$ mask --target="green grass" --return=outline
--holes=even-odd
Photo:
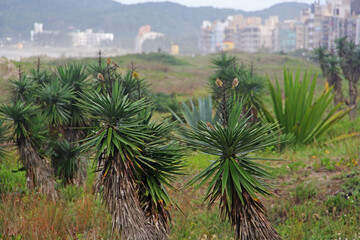
[[[268,199],[259,199],[267,206],[269,218],[284,240],[301,239],[323,240],[328,239],[360,239],[360,137],[360,118],[353,122],[346,117],[339,122],[319,140],[310,145],[302,146],[288,146],[281,153],[271,147],[255,154],[258,156],[278,159],[282,161],[264,161],[265,165],[271,167],[271,171],[275,176],[271,182],[275,185],[273,191],[275,196]],[[54,203],[37,194],[27,192],[24,172],[13,173],[19,166],[16,161],[16,154],[12,153],[11,157],[0,162],[0,238],[11,239],[119,239],[118,235],[111,235],[111,219],[100,199],[95,197],[94,186],[96,179],[95,173],[90,173],[84,186],[59,188],[60,199]],[[206,186],[197,190],[193,188],[183,189],[183,187],[192,176],[206,167],[214,157],[189,150],[186,160],[188,165],[185,172],[189,174],[179,178],[174,183],[178,191],[168,190],[181,210],[174,206],[170,208],[172,219],[170,234],[171,240],[188,239],[234,239],[233,232],[229,223],[220,221],[217,205],[210,208],[203,201]],[[176,100],[181,101],[208,95],[207,80],[213,71],[208,61],[212,56],[183,56],[175,57],[185,64],[171,64],[152,59],[146,59],[133,55],[112,58],[121,66],[122,72],[132,59],[138,66],[140,76],[145,77],[152,85],[152,89],[157,92],[176,93]],[[260,54],[236,54],[241,61],[248,64],[254,62],[259,73],[273,77],[276,73],[282,83],[282,73],[284,64],[291,69],[307,70],[313,68],[313,72],[320,72],[318,66],[305,60],[285,55]],[[52,66],[73,61],[80,61],[84,63],[95,63],[96,58],[79,60],[57,60],[47,59],[44,63]],[[322,93],[324,80],[320,78],[316,89],[317,93]],[[35,59],[27,59],[23,65],[27,69],[31,67]],[[3,96],[5,80],[0,78],[0,92]],[[269,106],[269,97],[267,92],[263,98]],[[0,98],[1,102],[6,98]]]

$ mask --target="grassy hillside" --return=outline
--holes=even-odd
[[[256,152],[256,156],[281,160],[262,162],[267,166],[271,167],[271,171],[274,175],[273,184],[275,197],[260,200],[267,206],[269,218],[284,239],[358,239],[360,235],[360,157],[360,118],[352,122],[346,117],[328,132],[323,139],[306,146],[291,146],[278,153],[272,146],[261,152]],[[120,237],[111,233],[111,219],[100,199],[95,197],[94,192],[95,172],[90,173],[84,187],[69,187],[60,189],[60,199],[56,202],[46,200],[43,196],[29,193],[25,186],[24,172],[13,173],[10,171],[19,167],[15,160],[17,155],[13,152],[0,166],[0,239],[120,239]],[[217,206],[210,208],[203,202],[205,188],[180,190],[191,177],[206,167],[212,159],[207,155],[189,151],[186,157],[188,175],[178,178],[174,184],[179,190],[170,192],[182,211],[171,207],[172,220],[170,240],[201,239],[233,239],[233,233],[229,223],[219,221]],[[208,94],[207,79],[213,71],[209,60],[214,56],[182,56],[177,58],[154,54],[152,55],[131,55],[113,58],[124,70],[131,60],[136,64],[141,77],[145,77],[151,84],[153,90],[168,93],[174,92],[180,94],[179,100],[189,97],[196,97]],[[314,72],[319,72],[318,66],[308,61],[284,55],[254,54],[237,54],[238,58],[245,63],[254,63],[259,74],[269,75],[272,81],[275,74],[281,79],[284,66],[294,69],[298,69],[302,72],[310,69]],[[48,59],[43,63],[52,66],[75,61],[70,59],[54,60]],[[317,89],[319,95],[323,90],[324,79],[320,78]],[[76,60],[85,63],[96,63],[96,58]],[[24,65],[27,69],[33,64],[34,59],[27,59]],[[0,76],[4,77],[4,67],[0,68]],[[4,89],[4,78],[0,83],[0,89]]]

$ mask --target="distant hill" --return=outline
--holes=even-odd
[[[125,5],[111,0],[0,0],[0,38],[6,36],[11,36],[17,38],[21,32],[23,40],[29,39],[30,31],[33,27],[34,22],[43,22],[45,30],[52,30],[65,31],[70,28],[75,28],[83,30],[90,27],[96,31],[114,32],[116,38],[123,47],[130,47],[133,43],[133,39],[136,35],[139,27],[146,24],[150,24],[153,30],[165,33],[172,41],[179,43],[182,50],[186,52],[194,51],[197,46],[199,30],[203,20],[210,20],[221,19],[229,15],[242,14],[245,16],[259,16],[265,18],[272,15],[278,15],[281,20],[288,19],[292,19],[298,15],[302,9],[309,7],[309,4],[293,2],[277,4],[269,8],[259,11],[247,12],[239,10],[229,9],[221,9],[209,7],[188,7],[178,4],[169,2],[155,3],[145,3],[129,5]]]

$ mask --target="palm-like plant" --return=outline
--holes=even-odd
[[[53,131],[60,126],[67,124],[70,120],[71,116],[70,117],[70,112],[68,108],[68,105],[73,97],[74,93],[72,88],[67,85],[63,85],[60,81],[55,79],[51,83],[47,84],[40,88],[38,92],[38,96],[41,107],[44,115],[48,122],[50,127]]]
[[[18,101],[11,105],[2,105],[0,108],[0,113],[4,116],[9,128],[13,130],[12,137],[15,139],[15,143],[18,149],[21,163],[23,164],[26,169],[27,184],[30,189],[39,188],[40,191],[54,198],[58,195],[55,190],[55,182],[52,176],[53,172],[47,161],[40,152],[43,141],[46,135],[46,130],[43,124],[44,120],[42,116],[37,113],[39,110],[35,105],[25,105],[22,101]]]
[[[330,87],[333,87],[333,91],[335,95],[334,100],[335,105],[336,105],[344,101],[341,89],[342,83],[341,85],[342,78],[339,76],[338,65],[340,63],[336,57],[333,52],[329,53],[327,53],[326,47],[322,47],[320,46],[314,49],[314,59],[319,62],[322,73],[325,78],[327,78],[328,83]]]
[[[209,204],[212,205],[219,199],[219,207],[223,217],[228,218],[234,227],[236,234],[236,239],[248,240],[253,239],[280,239],[278,234],[268,221],[266,217],[266,210],[257,197],[257,193],[264,196],[270,196],[269,185],[265,180],[272,177],[250,154],[256,151],[275,144],[277,132],[273,124],[265,124],[261,126],[259,122],[250,125],[248,121],[249,119],[242,114],[243,104],[238,102],[232,104],[227,121],[227,126],[217,122],[213,125],[205,122],[201,122],[195,127],[184,127],[181,132],[185,142],[204,153],[214,155],[218,157],[211,165],[194,177],[187,185],[192,185],[200,181],[199,187],[209,182],[204,200],[209,200]]]
[[[252,123],[256,123],[258,121],[259,115],[267,114],[267,110],[266,110],[262,101],[262,96],[265,85],[265,78],[254,73],[253,69],[249,69],[239,74],[238,78],[239,82],[238,86],[233,87],[237,96],[241,97],[243,104],[243,114],[247,113]]]
[[[351,55],[348,60],[349,64],[351,68],[351,77],[349,80],[349,95],[350,99],[349,103],[351,108],[349,115],[351,119],[355,119],[356,118],[357,104],[358,91],[357,86],[360,79],[360,48],[357,47],[355,48],[350,47]],[[351,43],[355,44],[352,41]]]
[[[160,124],[148,125],[149,120],[142,118],[140,113],[150,107],[145,100],[130,101],[128,97],[123,95],[120,83],[116,82],[112,85],[112,94],[103,94],[96,92],[84,94],[82,103],[93,117],[101,124],[93,130],[93,134],[88,138],[84,146],[95,151],[95,158],[101,171],[98,189],[102,194],[113,219],[113,227],[118,229],[125,239],[166,239],[164,231],[159,230],[153,222],[148,219],[146,213],[152,214],[154,213],[161,214],[164,209],[163,203],[169,204],[168,198],[163,185],[168,185],[169,176],[176,172],[177,161],[175,155],[176,151],[171,148],[166,149],[167,145],[157,136],[169,131]],[[162,223],[167,221],[157,219]]]
[[[338,55],[340,58],[340,65],[344,76],[349,82],[349,96],[350,98],[349,105],[351,108],[349,115],[351,119],[357,118],[356,117],[357,102],[357,98],[358,92],[357,87],[360,77],[360,51],[359,46],[355,45],[353,41],[348,42],[345,36],[344,38],[340,38],[336,40],[336,46]]]
[[[65,108],[68,112],[70,117],[66,125],[64,125],[65,137],[70,142],[81,140],[85,137],[85,133],[83,128],[89,124],[89,117],[87,113],[79,103],[79,99],[81,98],[81,94],[89,90],[89,80],[86,71],[85,67],[81,65],[72,64],[65,67],[61,66],[57,68],[57,76],[59,81],[63,86],[67,86],[73,91],[73,95],[70,97],[68,102]]]
[[[48,84],[51,82],[51,78],[52,78],[49,72],[45,70],[40,70],[40,68],[34,69],[36,68],[34,68],[30,70],[29,79],[30,79],[36,84],[40,86],[43,86],[44,84]]]
[[[314,57],[313,57],[318,63],[319,61],[320,67],[322,71],[323,76],[326,77],[327,75],[328,70],[327,59],[328,55],[326,47],[323,47],[319,45],[319,46],[314,49],[313,54],[314,52]]]
[[[213,59],[212,62],[215,66],[215,73],[209,80],[209,84],[211,88],[213,97],[218,106],[218,110],[223,121],[226,121],[228,113],[226,111],[230,109],[231,106],[226,106],[232,101],[228,101],[236,95],[238,99],[242,99],[243,103],[243,114],[248,114],[250,122],[254,123],[258,121],[258,115],[267,112],[263,105],[261,98],[265,80],[264,78],[256,74],[253,66],[248,67],[244,65],[240,65],[236,57],[232,56],[228,57],[224,52],[220,57]]]
[[[341,90],[342,86],[342,79],[340,75],[340,70],[338,66],[339,62],[339,59],[332,53],[328,56],[327,61],[328,66],[327,71],[327,77],[329,84],[329,86],[333,87],[333,91],[335,95],[334,97],[334,101],[335,105],[336,105],[344,101],[343,95]]]
[[[28,78],[26,74],[21,74],[20,78],[16,80],[9,80],[10,82],[12,101],[15,102],[19,100],[25,103],[29,103],[33,102],[33,96],[36,89],[36,84],[32,79]]]
[[[138,172],[138,181],[142,183],[138,185],[138,195],[142,208],[150,220],[158,229],[158,230],[166,235],[169,231],[169,227],[168,223],[171,219],[167,207],[170,205],[176,205],[169,196],[165,187],[173,188],[170,183],[181,171],[184,165],[181,159],[182,155],[182,148],[178,145],[176,141],[170,141],[171,132],[174,130],[175,125],[165,121],[160,122],[151,120],[152,114],[145,113],[141,115],[144,119],[143,123],[148,127],[148,132],[152,137],[144,142],[144,144],[141,148],[141,155],[138,156],[144,161],[139,162],[140,168]]]
[[[7,130],[2,120],[0,120],[0,162],[1,164],[1,160],[6,156],[7,152],[5,148],[6,144],[5,146],[7,139]]]
[[[81,183],[81,180],[85,178],[86,174],[86,169],[87,165],[84,158],[81,155],[81,148],[78,144],[70,143],[64,139],[55,143],[53,147],[53,151],[51,160],[52,166],[55,170],[55,174],[61,179],[62,179],[64,184],[70,184]]]
[[[219,57],[211,60],[211,63],[214,65],[215,71],[214,75],[210,77],[209,81],[209,85],[212,92],[213,99],[214,99],[217,106],[218,106],[219,116],[224,124],[226,125],[226,121],[227,121],[230,107],[228,106],[229,100],[233,98],[234,93],[234,79],[238,77],[244,70],[244,66],[239,66],[236,57],[232,56],[228,56],[223,52]]]

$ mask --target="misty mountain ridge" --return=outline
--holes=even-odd
[[[161,2],[157,3],[153,2],[141,3],[128,5],[110,0],[64,0],[60,1],[56,0],[0,0],[0,38],[8,36],[16,37],[21,33],[24,40],[29,40],[30,31],[33,27],[34,22],[40,22],[44,24],[44,30],[49,30],[66,31],[71,27],[83,30],[87,28],[91,28],[95,31],[113,32],[118,43],[128,47],[132,44],[140,26],[148,24],[151,25],[153,31],[162,32],[170,39],[176,43],[187,43],[192,44],[191,48],[196,48],[201,24],[203,20],[208,20],[213,21],[217,19],[222,19],[227,16],[241,14],[246,17],[253,16],[258,16],[264,18],[274,15],[278,15],[280,20],[293,19],[299,15],[301,10],[309,7],[307,3],[289,2],[276,4],[269,8],[259,11],[252,11],[248,12],[240,10],[222,8],[206,7],[187,7],[177,3],[169,2]]]

